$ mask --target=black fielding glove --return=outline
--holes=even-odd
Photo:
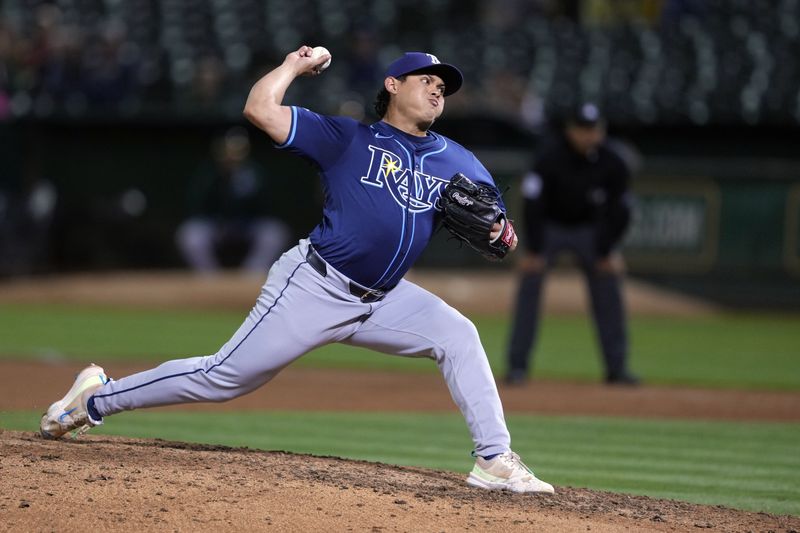
[[[443,224],[453,236],[464,242],[490,260],[502,260],[510,250],[514,237],[513,226],[500,207],[498,195],[493,188],[475,183],[462,173],[456,173],[443,190],[439,203],[443,213]],[[500,235],[491,242],[489,237],[494,223],[500,223],[502,227]]]

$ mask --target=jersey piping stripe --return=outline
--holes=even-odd
[[[402,248],[405,235],[407,212],[407,207],[403,207],[403,224],[401,230],[401,234],[398,247],[392,259],[384,272],[379,279],[372,284],[370,288],[379,287],[381,282],[386,278],[388,272],[390,271]],[[405,146],[396,139],[391,139],[403,149],[408,159],[408,169],[413,172],[413,168],[411,162],[412,161],[411,156]],[[407,187],[407,195],[411,194],[410,188],[411,188],[410,182]],[[413,241],[413,233],[412,235],[412,243]]]
[[[446,139],[442,139],[442,142],[445,144],[438,150],[426,153],[420,158],[420,171],[424,173],[424,159],[430,155],[434,155],[443,152],[447,147],[447,143]]]
[[[409,245],[403,257],[389,277],[393,276],[399,271],[403,264],[411,249],[413,241],[413,237],[415,230],[416,215],[412,213],[412,230],[411,232],[412,238],[409,243]]]
[[[415,232],[415,227],[416,217],[414,213],[412,216],[412,226],[411,237],[408,248],[399,263],[389,276],[390,277],[394,276],[400,269],[411,250],[413,242],[413,236]],[[427,156],[440,153],[447,148],[447,143],[445,139],[442,139],[443,145],[441,148],[435,151],[424,154],[420,159],[420,171],[424,173],[424,160]],[[402,144],[395,139],[395,142],[400,145],[409,157],[409,168],[411,167],[410,162],[410,154]],[[386,278],[386,272],[384,272],[380,279],[374,284],[377,285]],[[414,183],[416,192],[419,192],[419,187],[415,178]],[[395,253],[395,256],[387,269],[387,273],[397,256]],[[409,183],[408,192],[410,195],[410,185]],[[401,237],[401,246],[402,244],[402,235]]]
[[[296,133],[297,123],[297,111],[295,106],[290,106],[292,115],[291,118],[291,125],[290,132],[289,136],[285,142],[279,145],[275,145],[275,148],[282,149],[290,145],[293,141]]]
[[[374,288],[379,287],[379,283],[383,281],[385,278],[395,260],[398,256],[402,247],[403,240],[404,240],[406,225],[406,208],[403,208],[403,218],[401,230],[400,240],[396,251],[386,270],[377,281],[372,284],[370,288]]]
[[[414,213],[412,216],[412,230],[411,232],[412,238],[409,243],[409,246],[400,262],[395,269],[391,273],[389,277],[394,276],[399,271],[403,264],[411,249],[411,245],[413,242],[413,236],[415,232],[415,227],[416,217]],[[424,154],[420,160],[420,171],[424,173],[424,159],[429,155],[433,155],[444,151],[447,147],[446,140],[443,140],[444,146],[438,150]],[[419,187],[415,178],[414,182],[415,188],[419,192]],[[379,282],[383,280],[386,275],[386,272],[379,281]]]
[[[195,370],[166,376],[126,389],[106,394],[95,394],[94,398],[105,398],[129,392],[169,379],[193,374],[200,372],[210,373],[211,371],[225,363],[248,338],[269,314],[281,298],[286,290],[289,286],[293,277],[297,271],[302,265],[307,264],[307,261],[301,261],[297,266],[287,280],[286,284],[277,297],[264,314],[239,343],[220,361],[207,369],[199,368]]]

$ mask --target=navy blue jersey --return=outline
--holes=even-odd
[[[423,251],[435,230],[437,215],[435,205],[442,188],[456,172],[462,172],[474,181],[495,186],[491,175],[469,150],[442,135],[430,132],[424,138],[410,135],[383,122],[366,125],[349,118],[320,115],[301,107],[292,106],[292,128],[286,142],[278,147],[300,155],[314,162],[319,168],[324,190],[323,220],[310,234],[311,242],[322,257],[335,268],[358,283],[370,288],[386,288],[395,286]]]

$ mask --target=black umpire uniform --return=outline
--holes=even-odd
[[[521,384],[527,379],[531,351],[538,329],[542,284],[547,270],[560,253],[568,252],[574,255],[588,282],[592,312],[604,358],[607,383],[633,385],[639,380],[629,372],[627,364],[628,346],[625,311],[621,290],[621,280],[624,267],[617,248],[629,223],[630,215],[629,189],[630,172],[622,158],[607,145],[605,134],[605,124],[597,107],[592,104],[582,104],[567,120],[561,135],[543,147],[531,171],[523,178],[522,193],[524,200],[525,254],[518,263],[522,272],[516,302],[515,314],[508,352],[507,384]]]

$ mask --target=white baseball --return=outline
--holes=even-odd
[[[312,49],[311,58],[314,59],[324,55],[328,55],[331,53],[325,47],[321,46],[317,46]],[[330,58],[316,69],[320,72],[326,69],[330,66],[332,58]]]

